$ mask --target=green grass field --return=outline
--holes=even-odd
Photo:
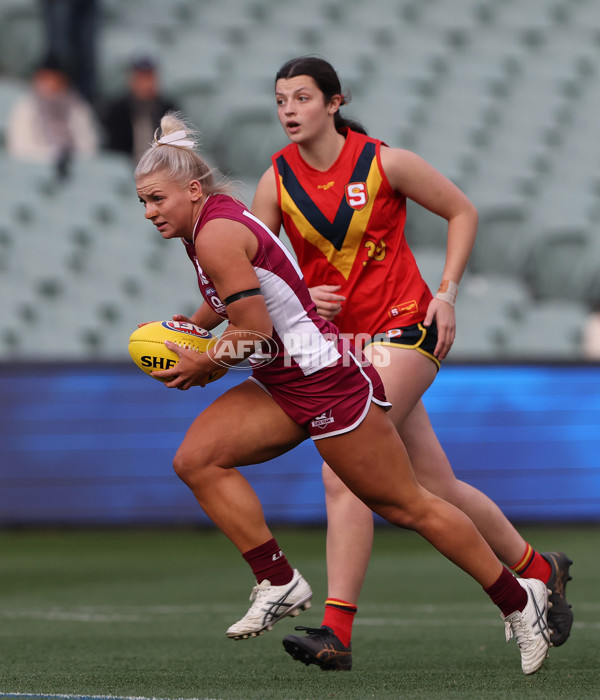
[[[324,530],[276,528],[275,533],[293,566],[299,567],[314,588],[313,608],[294,620],[286,619],[260,638],[235,642],[225,638],[225,629],[246,611],[253,581],[248,568],[225,537],[212,530],[32,531],[0,532],[0,696],[103,696],[163,698],[275,699],[360,698],[600,698],[600,594],[599,527],[525,528],[521,532],[539,549],[564,549],[575,560],[568,592],[576,615],[571,639],[563,646],[552,650],[541,671],[530,677],[522,675],[516,643],[506,644],[500,614],[475,583],[414,534],[385,527],[377,530],[376,545],[356,622],[353,642],[354,668],[350,673],[328,673],[296,663],[283,650],[280,639],[298,624],[319,626],[326,589],[324,570]]]

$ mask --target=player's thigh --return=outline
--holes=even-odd
[[[385,387],[387,399],[392,403],[392,409],[389,414],[397,429],[409,455],[412,467],[419,483],[437,495],[443,497],[456,485],[456,479],[446,455],[434,431],[421,397],[433,382],[437,374],[437,367],[428,357],[415,350],[385,346],[370,346],[372,355]]]
[[[419,483],[434,494],[446,499],[451,498],[452,490],[457,486],[457,480],[447,456],[434,430],[424,405],[420,400],[401,425],[399,432],[408,452],[414,472]]]
[[[350,489],[370,507],[385,516],[385,510],[398,507],[408,512],[420,506],[422,494],[413,473],[407,452],[396,430],[385,414],[382,408],[372,404],[362,424],[349,432],[315,441],[317,449],[330,467]]]
[[[177,455],[206,464],[214,464],[224,467],[232,467],[263,462],[285,453],[308,437],[308,433],[289,417],[264,389],[251,380],[247,380],[223,393],[192,422]]]
[[[435,379],[437,372],[437,367],[428,357],[416,350],[385,345],[379,346],[375,344],[365,348],[365,354],[376,368],[384,384],[387,399],[392,404],[392,408],[388,415],[398,430],[420,400],[423,395]]]

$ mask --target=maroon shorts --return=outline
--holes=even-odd
[[[313,440],[336,435],[351,431],[363,421],[372,401],[388,410],[392,406],[386,399],[382,381],[373,366],[365,362],[361,365],[351,353],[345,353],[335,365],[298,379],[280,384],[264,384],[253,378],[256,383],[269,393],[282,409],[299,425],[307,429]]]

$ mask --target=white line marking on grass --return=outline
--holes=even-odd
[[[574,627],[578,629],[600,629],[600,623],[591,623],[581,622],[575,621],[573,624]]]
[[[10,692],[4,693],[0,690],[0,698],[18,698],[23,700],[28,699],[34,700],[38,699],[43,700],[219,700],[215,698],[158,698],[152,697],[130,696],[100,695],[55,694],[29,693],[14,693]]]
[[[52,621],[83,622],[151,622],[153,617],[160,616],[183,616],[209,614],[218,614],[227,615],[231,614],[232,606],[224,604],[200,605],[178,606],[172,605],[150,606],[80,606],[68,609],[61,608],[39,609],[10,609],[0,610],[0,618],[11,619],[34,619]]]
[[[428,620],[423,618],[391,618],[356,618],[354,622],[355,625],[371,627],[384,626],[436,627],[457,626],[470,626],[475,627],[494,626],[498,626],[502,623],[493,619],[471,619],[467,621],[463,619],[432,619]],[[600,623],[592,623],[575,621],[572,626],[578,629],[600,629]]]
[[[490,619],[471,619],[467,621],[463,619],[452,619],[446,618],[442,619],[406,618],[398,618],[391,617],[387,618],[355,618],[354,625],[371,626],[399,626],[422,627],[468,626],[498,626],[498,621]]]
[[[2,611],[2,617],[10,619],[30,619],[52,621],[96,622],[137,622],[145,619],[134,615],[112,614],[100,614],[84,612],[57,610],[40,611],[32,610],[22,610],[20,611]]]
[[[195,604],[196,605],[120,606],[78,606],[71,608],[54,607],[46,609],[0,609],[0,619],[13,620],[17,619],[89,624],[100,623],[153,623],[157,617],[171,617],[211,615],[232,616],[232,606],[224,604]],[[486,603],[452,603],[440,605],[432,604],[407,605],[390,603],[392,604],[366,604],[360,607],[360,613],[355,620],[356,624],[366,626],[378,626],[389,625],[398,626],[421,625],[428,627],[450,625],[488,626],[497,623],[493,609]],[[589,613],[586,617],[591,618],[600,608],[600,604],[591,601],[577,603],[577,610]],[[584,629],[597,629],[600,624],[590,620],[583,622],[577,620],[574,626]],[[464,614],[469,613],[467,623]]]

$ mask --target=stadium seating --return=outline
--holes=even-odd
[[[150,53],[159,60],[164,87],[202,131],[207,160],[240,181],[244,199],[250,204],[255,183],[285,139],[276,117],[272,92],[275,72],[286,59],[305,53],[321,55],[335,64],[353,101],[343,109],[390,145],[413,149],[461,186],[481,212],[479,234],[459,295],[457,310],[458,333],[452,360],[581,359],[580,334],[591,309],[600,306],[600,142],[597,137],[600,108],[600,7],[597,0],[377,0],[307,0],[299,5],[291,0],[103,0],[98,45],[98,67],[101,90],[111,96],[124,84],[126,67],[135,53]],[[0,359],[73,357],[125,358],[127,336],[139,321],[192,312],[199,300],[194,275],[179,247],[156,238],[136,199],[129,160],[108,154],[74,164],[70,179],[60,182],[48,167],[10,161],[1,149],[8,109],[22,90],[42,50],[43,28],[37,1],[5,0],[0,4],[0,166],[4,175],[1,199],[3,218],[0,228]],[[427,282],[436,288],[445,262],[446,221],[409,202],[407,236]]]
[[[543,357],[548,360],[560,360],[569,359],[574,361],[582,359],[582,340],[583,330],[588,314],[587,310],[583,305],[576,303],[546,301],[527,310],[521,319],[511,330],[511,339],[504,349],[505,357],[509,359],[527,359],[534,360]]]
[[[480,275],[467,273],[463,279],[460,288],[456,314],[457,328],[456,340],[452,348],[450,358],[455,361],[502,361],[508,359],[510,346],[515,345],[517,356],[520,345],[518,337],[514,337],[515,328],[520,327],[524,315],[534,304],[527,286],[518,278],[505,275]]]
[[[40,3],[35,0],[3,0],[0,4],[0,75],[4,74],[10,77],[28,78],[31,71],[40,60],[44,50],[44,31],[40,16]]]

